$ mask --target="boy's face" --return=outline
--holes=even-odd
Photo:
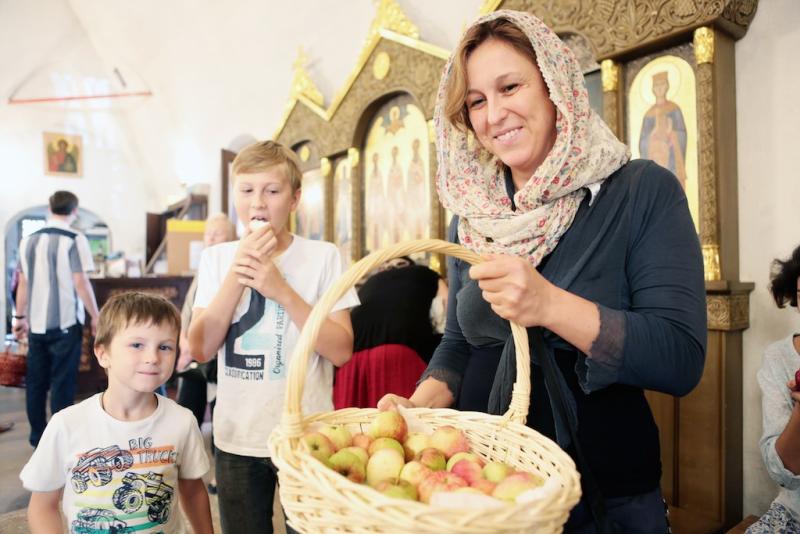
[[[234,200],[237,216],[248,230],[250,222],[254,220],[269,221],[276,236],[288,229],[289,216],[297,207],[300,197],[300,190],[292,191],[291,184],[283,165],[279,165],[263,172],[248,174],[237,174],[234,189]]]
[[[107,370],[109,386],[130,392],[151,393],[168,380],[173,371],[176,355],[177,333],[168,323],[156,324],[137,323],[128,325],[115,334],[109,346],[95,346],[95,352],[100,365]]]

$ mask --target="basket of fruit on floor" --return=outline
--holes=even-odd
[[[526,329],[511,323],[517,354],[517,377],[509,410],[501,416],[447,409],[413,408],[400,412],[350,408],[318,414],[302,414],[301,403],[307,367],[322,324],[337,301],[366,274],[389,259],[421,252],[436,252],[453,256],[475,264],[482,258],[461,246],[439,240],[419,240],[400,243],[370,254],[349,268],[315,305],[303,329],[289,365],[286,399],[281,423],[269,438],[272,460],[278,469],[281,500],[291,526],[302,533],[462,533],[561,532],[570,512],[581,496],[579,476],[571,458],[549,439],[525,425],[530,398],[530,356]]]

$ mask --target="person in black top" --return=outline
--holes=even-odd
[[[499,11],[483,17],[467,30],[444,71],[434,116],[438,160],[437,189],[443,205],[458,215],[451,224],[451,239],[483,255],[485,262],[472,268],[459,261],[449,261],[449,304],[445,334],[415,392],[407,399],[387,394],[377,405],[382,410],[399,406],[455,407],[501,414],[508,408],[515,376],[514,347],[507,320],[527,326],[531,340],[544,339],[531,347],[531,401],[527,424],[552,439],[574,457],[581,474],[583,497],[565,527],[565,532],[666,532],[668,525],[659,486],[661,472],[658,431],[643,393],[645,388],[683,396],[697,386],[703,371],[706,343],[706,312],[702,256],[684,192],[673,174],[648,160],[629,161],[629,152],[590,108],[581,70],[571,51],[537,18],[521,12]]]

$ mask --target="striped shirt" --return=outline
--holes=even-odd
[[[45,227],[22,239],[20,245],[21,267],[28,283],[28,316],[30,332],[34,334],[43,334],[48,330],[69,328],[78,322],[84,323],[85,313],[83,304],[77,294],[73,279],[73,273],[93,271],[94,267],[91,251],[88,241],[84,235],[58,220],[49,220]]]

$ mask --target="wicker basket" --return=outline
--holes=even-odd
[[[479,256],[458,245],[439,240],[419,240],[400,243],[369,255],[348,269],[314,307],[303,329],[289,365],[286,399],[281,423],[272,433],[269,440],[273,461],[278,468],[281,500],[291,526],[303,533],[452,533],[561,532],[570,510],[578,502],[581,493],[578,473],[571,458],[550,440],[524,425],[530,398],[530,359],[526,330],[518,325],[511,324],[517,352],[517,377],[509,411],[502,416],[452,410],[416,408],[409,411],[431,430],[443,425],[451,425],[463,430],[473,450],[485,459],[503,461],[518,469],[538,474],[546,479],[555,475],[561,488],[534,502],[491,509],[449,509],[387,497],[368,486],[354,483],[325,466],[307,452],[300,439],[307,426],[315,423],[343,424],[356,431],[365,430],[378,410],[350,408],[321,414],[302,415],[301,402],[308,362],[323,322],[336,302],[364,275],[388,259],[421,252],[436,252],[454,256],[474,264],[481,261]]]
[[[0,385],[11,387],[25,387],[25,380],[27,363],[26,352],[27,345],[20,344],[18,350],[14,351],[7,347],[3,352],[0,352]]]

